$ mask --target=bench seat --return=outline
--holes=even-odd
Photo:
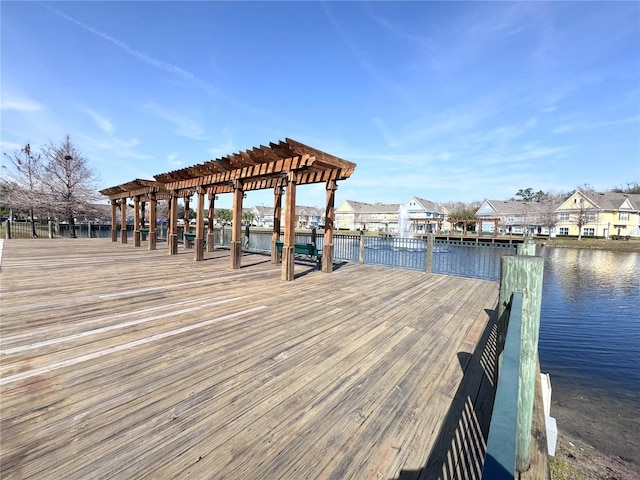
[[[296,242],[294,245],[294,253],[311,257],[315,257],[315,258],[320,266],[322,256],[322,251],[318,250],[313,243],[300,243]],[[278,252],[282,254],[284,243],[281,241],[276,241],[276,247]]]

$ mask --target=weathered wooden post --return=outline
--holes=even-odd
[[[7,240],[11,239],[11,223],[12,219],[10,218],[7,219],[7,224],[5,234],[5,236]]]
[[[242,181],[236,180],[231,183],[233,183],[233,197],[232,212],[233,216],[232,225],[232,236],[230,248],[231,256],[231,269],[238,269],[241,267],[242,247],[242,208],[244,193]]]
[[[365,260],[365,245],[364,240],[365,234],[364,230],[360,230],[359,245],[359,262],[360,264],[364,264]]]
[[[281,279],[285,281],[290,281],[294,280],[295,259],[295,227],[296,213],[295,209],[296,203],[296,179],[295,172],[288,172],[287,183],[285,198],[285,221],[283,245],[282,256],[282,262]]]
[[[434,233],[427,233],[426,257],[426,261],[425,272],[428,273],[432,273],[433,255],[434,237]]]
[[[92,225],[90,221],[88,223],[88,235],[87,235],[89,239],[92,238]]]
[[[48,235],[50,239],[52,239],[54,238],[53,231],[53,224],[52,220],[48,220]]]
[[[117,200],[113,199],[112,201],[111,199],[111,238],[112,242],[117,242]]]
[[[530,460],[530,447],[532,418],[536,377],[536,366],[537,360],[544,261],[542,257],[528,256],[504,256],[502,260],[498,315],[501,322],[504,317],[504,312],[513,291],[523,292],[521,343],[521,357],[519,382],[517,445],[517,459],[516,466],[519,472],[524,472],[529,468]],[[506,333],[506,329],[501,324],[499,328],[498,349],[501,355]],[[498,369],[501,364],[498,360]]]
[[[535,255],[535,251],[536,247],[534,239],[530,236],[526,236],[523,243],[517,245],[516,247],[517,251],[517,255],[524,255],[531,256]]]
[[[335,193],[337,189],[337,182],[334,180],[328,180],[326,183],[326,196],[325,219],[325,226],[323,250],[322,263],[322,271],[326,273],[331,273],[333,269],[334,248],[333,239],[335,212]]]
[[[190,248],[190,245],[187,239],[186,235],[190,230],[190,196],[186,194],[183,198],[184,207],[183,224],[184,225],[183,230],[183,247],[186,249]]]
[[[157,199],[156,194],[152,192],[149,195],[149,231],[148,238],[149,244],[148,246],[149,250],[156,250],[157,242]]]
[[[214,251],[214,228],[215,208],[215,204],[216,196],[213,192],[208,194],[209,205],[208,210],[208,223],[206,243],[206,251],[210,252]]]
[[[127,206],[126,202],[127,198],[125,197],[120,200],[121,214],[121,243],[126,245],[127,241],[127,232],[126,217],[127,219],[126,210]]]
[[[172,191],[171,194],[170,206],[169,215],[169,233],[167,236],[167,242],[169,247],[169,251],[170,255],[176,255],[178,250],[177,233],[178,199],[176,191]]]
[[[134,225],[133,224],[134,231],[133,233],[134,237],[134,247],[141,247],[141,242],[140,219],[140,196],[136,195],[134,198],[134,221],[133,219]]]
[[[276,242],[280,241],[282,207],[282,202],[283,186],[276,186],[274,189],[274,205],[273,224],[271,248],[271,264],[280,264],[282,261],[282,257],[281,252],[278,252]]]
[[[205,189],[202,187],[198,187],[196,215],[196,231],[194,245],[195,252],[194,259],[196,261],[202,261],[204,258],[204,209]]]

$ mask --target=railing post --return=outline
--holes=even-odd
[[[532,417],[533,410],[537,359],[544,261],[542,257],[528,256],[505,256],[502,260],[502,264],[498,313],[500,322],[498,336],[498,351],[501,355],[506,333],[503,323],[503,314],[513,292],[518,291],[523,293],[523,308],[521,336],[521,357],[519,383],[518,414],[517,445],[516,467],[519,472],[524,472],[529,468],[530,460],[530,448]],[[498,361],[498,368],[500,367],[501,357]]]
[[[359,245],[359,262],[360,264],[364,264],[365,260],[365,255],[364,234],[364,230],[360,230]]]
[[[517,255],[534,256],[536,247],[534,239],[528,236],[524,238],[524,242],[517,245]]]
[[[433,255],[434,237],[434,233],[427,233],[426,262],[425,273],[432,273]]]
[[[50,219],[48,222],[48,233],[49,239],[53,239],[54,238],[53,231],[53,223]]]
[[[11,218],[8,218],[7,220],[7,224],[5,234],[5,236],[7,240],[11,239],[11,222],[12,222]]]

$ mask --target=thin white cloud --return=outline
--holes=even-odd
[[[233,153],[237,150],[234,143],[232,131],[230,127],[225,127],[222,131],[222,138],[218,144],[208,149],[208,151],[213,158],[218,158]]]
[[[633,116],[633,117],[604,121],[583,121],[572,123],[566,123],[559,126],[552,130],[552,133],[559,134],[577,131],[583,131],[597,129],[604,129],[617,126],[636,123],[640,123],[640,116]]]
[[[158,117],[174,125],[175,127],[175,133],[178,135],[197,140],[206,140],[204,128],[194,120],[182,114],[162,107],[154,103],[147,103],[144,107]]]
[[[87,108],[82,108],[82,111],[91,117],[100,129],[106,133],[111,134],[114,132],[114,127],[112,123],[107,119],[91,109]]]
[[[270,113],[251,106],[228,96],[215,86],[203,80],[191,72],[174,64],[163,61],[153,57],[133,48],[124,42],[118,39],[96,29],[44,3],[45,7],[56,15],[72,23],[112,44],[117,47],[146,64],[177,76],[196,85],[208,94],[225,101],[235,107],[250,113],[271,117],[275,116]]]
[[[3,97],[0,103],[0,110],[12,110],[26,112],[30,112],[42,110],[44,108],[41,104],[34,100],[26,98],[18,97],[11,97],[7,98],[7,95],[3,95]]]
[[[182,161],[178,160],[178,155],[174,153],[172,153],[167,155],[167,163],[168,163],[173,166],[178,167],[182,165]]]

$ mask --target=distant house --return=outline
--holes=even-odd
[[[557,217],[557,234],[576,236],[580,234],[587,236],[594,236],[608,238],[612,236],[625,237],[640,237],[640,194],[629,194],[612,192],[600,193],[587,193],[577,190],[556,209]],[[581,231],[577,225],[581,223]]]
[[[358,230],[368,230],[386,232],[398,232],[399,204],[386,204],[376,203],[374,204],[349,200],[345,200],[335,211],[335,226],[337,229]]]
[[[413,195],[410,199],[399,207],[399,225],[398,232],[411,234],[434,233],[441,231],[449,213],[449,212],[442,204],[414,196]]]
[[[545,215],[553,215],[556,205],[551,205],[540,202],[528,202],[520,200],[486,200],[476,212],[476,216],[479,220],[479,232],[493,233],[497,225],[501,233],[525,234],[525,233],[549,235],[549,224],[554,222],[545,221]]]
[[[316,228],[321,225],[324,225],[324,219],[323,212],[320,208],[305,206],[296,206],[296,220],[295,222],[296,228]],[[253,223],[257,226],[263,227],[272,228],[274,224],[274,207],[254,206],[251,210],[254,215]],[[281,225],[284,225],[284,207],[281,213]]]
[[[254,216],[253,222],[256,226],[272,228],[274,223],[274,207],[258,206],[254,206],[251,210]]]

